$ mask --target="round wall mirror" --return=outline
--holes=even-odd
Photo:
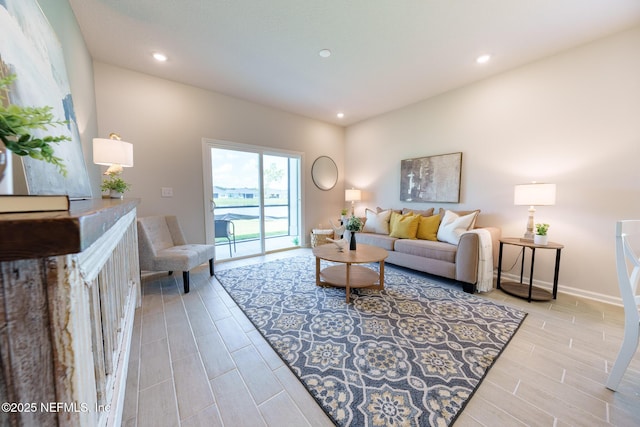
[[[329,156],[320,156],[313,162],[311,173],[314,184],[321,190],[330,190],[336,185],[338,177],[338,170],[334,161]]]

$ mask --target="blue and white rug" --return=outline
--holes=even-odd
[[[431,283],[418,273],[385,265],[385,290],[358,289],[352,292],[352,304],[345,304],[345,289],[315,286],[315,257],[292,258],[216,272],[216,276],[226,290],[335,423],[341,426],[449,426],[460,413],[488,371],[524,320],[526,313],[464,292]]]

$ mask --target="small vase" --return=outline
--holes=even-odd
[[[5,146],[2,140],[0,140],[0,195],[9,194],[13,194],[13,180],[11,166],[11,152]]]
[[[110,198],[115,199],[123,199],[124,195],[124,194],[115,190],[111,190],[110,193]]]
[[[355,238],[356,233],[355,231],[351,231],[350,242],[350,250],[356,250],[356,236]]]
[[[548,243],[548,235],[541,235],[535,234],[534,237],[534,244],[539,245],[547,245]]]
[[[4,172],[6,168],[8,156],[8,151],[5,146],[4,144],[0,139],[0,180],[1,182],[4,175]]]

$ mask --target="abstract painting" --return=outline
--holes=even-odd
[[[401,160],[400,201],[413,202],[434,202],[459,203],[460,194],[462,152]]]
[[[33,107],[51,106],[55,119],[69,122],[66,126],[57,126],[45,131],[38,131],[41,138],[47,135],[67,135],[71,140],[54,145],[55,156],[62,158],[68,172],[66,177],[59,173],[54,165],[27,157],[21,157],[24,168],[26,182],[29,194],[67,194],[71,199],[91,198],[91,187],[85,163],[64,60],[62,48],[52,28],[36,0],[0,0],[0,77],[15,73],[17,77],[9,94],[9,102],[17,105]]]

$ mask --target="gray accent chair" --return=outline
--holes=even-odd
[[[146,271],[168,271],[170,276],[175,271],[183,271],[184,292],[189,293],[189,271],[194,268],[208,261],[210,275],[214,275],[214,262],[215,246],[203,244],[187,244],[176,216],[150,216],[137,219],[139,253],[140,263],[140,269]]]

